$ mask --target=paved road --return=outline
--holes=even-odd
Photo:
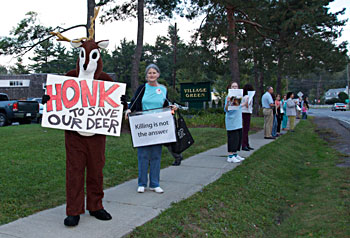
[[[350,125],[350,111],[331,111],[330,107],[329,109],[310,109],[309,114],[310,116],[321,117],[329,117],[337,119]]]

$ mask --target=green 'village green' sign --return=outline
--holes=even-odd
[[[201,82],[199,83],[182,83],[180,84],[181,96],[181,101],[184,102],[189,102],[202,101],[200,102],[207,101],[211,101],[211,97],[210,82]]]

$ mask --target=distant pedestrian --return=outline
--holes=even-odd
[[[296,105],[296,119],[300,119],[302,105],[300,104],[302,104],[302,100],[301,97],[297,97],[299,98],[295,99]]]
[[[297,112],[296,108],[297,104],[296,103],[293,99],[294,97],[294,93],[292,92],[288,92],[287,96],[288,100],[287,101],[287,108],[286,113],[288,117],[289,123],[289,128],[291,132],[294,132],[295,122],[295,120]]]
[[[252,98],[249,104],[249,100],[248,91],[254,91],[253,86],[250,84],[246,84],[243,88],[243,97],[241,105],[242,107],[242,119],[243,121],[242,150],[246,151],[253,150],[255,149],[251,147],[250,148],[248,134],[250,129],[250,125],[251,117],[253,110],[253,100]]]
[[[228,155],[227,162],[234,163],[238,163],[244,160],[244,158],[238,155],[238,150],[239,152],[241,147],[242,133],[242,106],[241,106],[238,98],[227,96],[225,102],[224,110],[225,112],[225,123],[227,132],[228,146]],[[226,89],[238,89],[238,83],[232,82]],[[229,110],[229,106],[239,106],[234,110]]]
[[[288,117],[286,113],[287,107],[286,100],[287,102],[287,95],[284,95],[282,100],[281,101],[281,110],[283,110],[282,123],[282,130],[285,131],[289,129],[287,129]]]
[[[277,124],[278,124],[277,120],[277,116],[276,103],[274,107],[272,107],[273,113],[273,119],[272,134],[271,132],[272,137],[278,137],[277,130]],[[273,101],[276,102],[275,98],[276,100],[276,98],[274,94],[272,94]]]
[[[272,109],[275,105],[272,96],[273,92],[273,88],[270,86],[267,87],[267,91],[262,97],[262,103],[264,119],[264,138],[267,139],[275,139],[275,137],[272,137],[271,132],[272,134],[273,120],[273,109]]]
[[[309,110],[308,97],[305,97],[302,102],[302,119],[307,119],[307,111]]]
[[[281,123],[283,118],[283,114],[284,115],[282,106],[281,102],[281,98],[280,94],[277,94],[275,102],[276,107],[276,111],[277,127],[277,134],[278,136],[280,135]]]

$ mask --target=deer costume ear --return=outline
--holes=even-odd
[[[69,42],[71,43],[71,44],[73,48],[77,48],[82,46],[82,42],[81,41],[77,42],[75,42],[74,40]]]
[[[98,42],[97,43],[98,47],[103,49],[107,48],[109,44],[109,40],[103,40]]]

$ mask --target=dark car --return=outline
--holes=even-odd
[[[331,109],[333,111],[341,110],[342,111],[346,111],[346,105],[343,103],[334,103],[334,104]]]
[[[9,99],[8,95],[4,93],[0,93],[0,127],[13,124],[11,123],[14,122],[18,122],[21,124],[30,124],[32,120],[36,120],[38,118],[39,112],[39,103],[36,101],[14,100],[9,100]]]

